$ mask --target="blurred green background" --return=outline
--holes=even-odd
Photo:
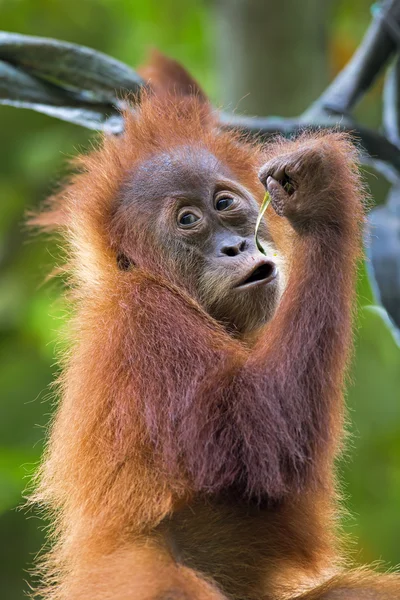
[[[47,36],[91,46],[136,67],[153,45],[181,61],[190,69],[216,103],[243,111],[289,115],[306,108],[350,57],[370,22],[370,0],[336,1],[247,1],[215,0],[0,0],[0,29],[28,34]],[[43,541],[43,522],[33,513],[18,509],[22,502],[22,492],[41,454],[52,405],[49,385],[57,370],[55,361],[57,333],[63,322],[64,311],[59,282],[43,284],[45,276],[56,262],[57,243],[33,237],[24,228],[24,213],[43,201],[66,171],[67,158],[86,146],[93,133],[36,113],[0,106],[0,591],[0,597],[9,600],[23,599],[28,569]],[[400,353],[382,308],[367,308],[374,302],[366,276],[360,278],[357,345],[348,397],[350,441],[340,469],[348,509],[352,516],[345,519],[345,527],[354,537],[353,548],[358,561],[382,560],[392,565],[400,563]],[[380,123],[382,85],[379,81],[357,112],[365,124],[375,127]],[[366,175],[376,202],[383,202],[388,185],[372,173]],[[261,50],[273,78],[260,78]],[[256,11],[263,3],[268,8],[268,20]],[[261,26],[265,36],[250,28]]]

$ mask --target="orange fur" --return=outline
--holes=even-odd
[[[351,323],[356,267],[360,252],[362,211],[355,153],[350,141],[341,134],[304,135],[295,141],[278,140],[263,148],[231,132],[221,132],[204,97],[144,94],[138,114],[125,113],[126,129],[121,137],[104,139],[100,148],[77,160],[81,171],[34,221],[38,225],[61,228],[68,246],[74,316],[70,325],[72,342],[60,382],[60,403],[53,423],[35,500],[52,512],[54,547],[45,559],[42,592],[47,600],[136,600],[274,600],[371,600],[393,600],[400,596],[399,578],[358,572],[341,574],[343,563],[336,530],[337,501],[332,467],[342,436],[342,393],[351,339]],[[256,174],[263,162],[284,161],[298,152],[300,158],[315,150],[323,180],[309,168],[307,210],[324,216],[315,235],[300,235],[270,207],[266,215],[276,246],[287,259],[287,286],[275,316],[250,344],[246,340],[233,338],[176,282],[139,268],[121,272],[116,261],[120,240],[110,226],[118,208],[120,190],[129,175],[148,157],[175,147],[205,148],[228,165],[235,178],[261,202],[264,193]],[[186,383],[197,378],[192,412],[210,415],[204,427],[214,418],[225,418],[218,406],[235,407],[236,417],[244,421],[254,408],[254,419],[249,430],[249,443],[240,447],[250,466],[256,459],[259,428],[266,427],[265,442],[271,450],[259,469],[266,474],[259,490],[254,479],[251,490],[256,500],[197,490],[195,480],[181,456],[171,473],[160,449],[146,426],[146,411],[155,410],[159,435],[170,436],[167,405],[174,409]],[[141,228],[135,234],[134,262],[153,249]],[[257,403],[273,380],[272,402]],[[204,454],[215,432],[211,429],[197,453]],[[221,445],[221,469],[230,462],[230,454]],[[177,82],[175,92],[188,93],[187,82]],[[159,265],[167,265],[167,256],[156,256]],[[216,412],[207,412],[212,401]]]

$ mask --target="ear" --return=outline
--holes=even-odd
[[[148,62],[137,70],[138,72],[148,84],[151,90],[157,95],[161,95],[168,93],[178,96],[195,96],[201,101],[207,103],[208,101],[207,97],[199,85],[183,67],[176,61],[167,57],[155,49],[152,51]]]

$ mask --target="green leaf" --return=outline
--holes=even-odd
[[[260,209],[257,219],[256,223],[255,232],[255,241],[256,245],[260,252],[266,255],[266,253],[258,238],[258,230],[262,219],[269,204],[270,204],[271,198],[268,192],[266,192],[262,203]]]

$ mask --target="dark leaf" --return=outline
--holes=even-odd
[[[395,62],[386,75],[384,88],[383,101],[383,121],[385,133],[388,139],[397,146],[400,147],[400,60],[397,58]]]
[[[86,47],[47,38],[36,37],[6,32],[0,32],[0,59],[19,67],[36,76],[49,81],[63,88],[75,91],[88,101],[106,103],[115,103],[116,97],[128,91],[137,93],[143,84],[141,77],[130,67],[102,53]]]

